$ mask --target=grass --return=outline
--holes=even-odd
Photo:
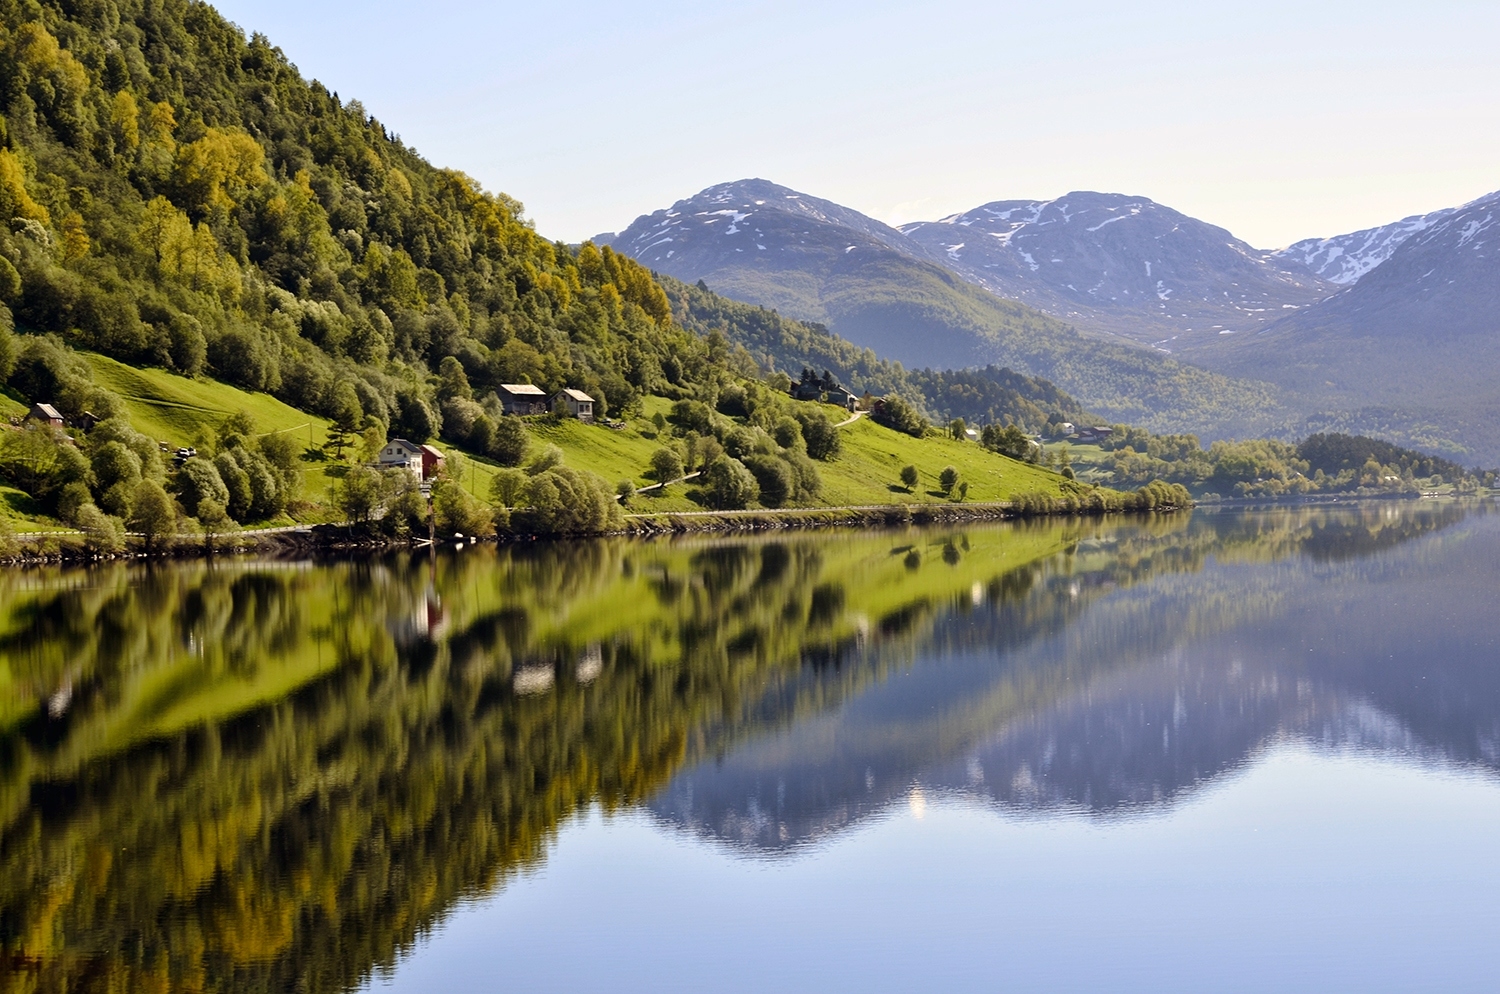
[[[822,506],[946,503],[951,498],[938,490],[938,477],[945,466],[953,465],[969,485],[968,502],[1001,501],[1029,491],[1062,496],[1066,482],[1056,474],[988,452],[974,443],[935,436],[918,439],[878,426],[866,417],[842,428],[843,452],[836,460],[817,464],[823,481]],[[342,463],[324,455],[331,423],[264,394],[245,391],[217,381],[185,377],[157,369],[137,369],[96,354],[84,354],[98,384],[122,396],[133,427],[173,448],[196,445],[211,437],[225,418],[241,410],[249,414],[259,432],[291,432],[306,446],[303,497],[318,507],[305,518],[317,520],[330,514],[334,483],[355,457],[349,452]],[[669,433],[658,434],[651,417],[669,410],[671,402],[664,398],[646,398],[642,412],[618,430],[568,419],[535,418],[526,420],[535,452],[550,444],[560,448],[568,465],[595,473],[612,483],[629,479],[638,489],[654,482],[648,475],[651,453],[672,441]],[[632,499],[627,510],[636,513],[702,511],[694,483],[677,483]],[[0,484],[0,517],[11,519],[14,527],[48,523],[34,503],[20,492]],[[467,464],[459,482],[474,495],[484,501],[499,464],[465,452]],[[909,491],[898,482],[901,468],[909,464],[917,466],[920,482]],[[15,398],[3,397],[0,410],[26,411]],[[836,421],[848,416],[840,409],[828,406],[827,413]]]
[[[225,419],[241,410],[249,414],[259,433],[290,432],[305,446],[304,457],[307,461],[302,497],[314,502],[327,503],[341,464],[322,460],[322,450],[329,437],[330,421],[287,405],[267,394],[248,392],[218,381],[181,376],[158,369],[138,369],[97,354],[84,353],[97,383],[123,397],[132,427],[174,448],[198,445],[213,434]]]

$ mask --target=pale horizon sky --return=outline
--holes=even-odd
[[[225,0],[215,6],[248,32],[263,32],[308,76],[363,106],[436,165],[458,169],[522,201],[540,233],[569,241],[624,228],[636,218],[719,182],[757,176],[842,204],[889,223],[936,218],[1000,199],[1048,199],[1081,189],[1140,195],[1227,229],[1259,248],[1277,248],[1306,237],[1334,235],[1461,203],[1500,188],[1500,59],[1494,56],[1500,5],[1492,2],[1189,2],[917,3],[664,2],[634,5],[581,0],[566,7],[504,3]]]

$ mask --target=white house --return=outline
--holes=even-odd
[[[565,388],[554,395],[553,400],[554,406],[559,409],[565,409],[573,416],[584,422],[592,422],[594,417],[594,398],[580,390]]]
[[[420,481],[424,476],[424,458],[423,447],[401,438],[389,440],[378,455],[378,464],[382,469],[395,468],[404,468],[411,472]]]

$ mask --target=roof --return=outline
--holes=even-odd
[[[51,404],[39,403],[33,404],[33,411],[38,412],[47,418],[61,420],[62,416]]]
[[[525,395],[543,397],[547,396],[541,388],[531,384],[500,384],[500,389],[513,395]]]
[[[570,388],[565,388],[558,393],[579,402],[586,402],[590,403],[594,402],[594,398],[582,391]]]
[[[420,453],[421,447],[403,438],[389,439],[387,444],[395,446],[401,446],[413,453]]]
[[[424,444],[420,447],[422,452],[437,459],[445,459],[445,455],[441,451],[430,445]]]

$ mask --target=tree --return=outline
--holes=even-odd
[[[554,445],[548,445],[527,464],[526,471],[530,476],[536,476],[561,466],[564,461],[564,455],[561,449]]]
[[[1014,459],[1036,463],[1040,453],[1038,448],[1021,428],[1015,425],[1001,426],[994,423],[982,428],[980,441],[982,446],[990,450]]]
[[[969,485],[967,481],[961,481],[958,485],[957,492],[959,501],[963,501],[967,499]]]
[[[808,455],[815,459],[829,461],[836,458],[841,452],[841,438],[838,430],[833,423],[821,410],[798,411],[797,419],[800,423]]]
[[[677,451],[668,447],[662,447],[654,451],[651,457],[651,471],[652,477],[664,486],[669,483],[680,479],[684,474],[683,462]]]
[[[958,470],[954,466],[948,465],[939,473],[939,488],[942,493],[947,494],[951,492],[958,482],[959,476]]]
[[[524,491],[529,474],[514,468],[500,469],[491,480],[490,489],[491,500],[503,507],[514,507]]]
[[[967,425],[963,418],[953,418],[947,426],[950,437],[956,440],[965,440],[967,436]]]
[[[336,458],[342,459],[343,449],[349,436],[359,431],[363,421],[364,413],[354,386],[348,380],[339,382],[334,389],[331,405],[331,414],[333,423],[330,429],[330,439],[336,446]],[[425,436],[419,441],[427,441]]]
[[[744,508],[758,493],[758,482],[742,462],[727,455],[721,455],[704,471],[705,495],[715,509],[728,510]]]
[[[125,546],[125,532],[123,524],[119,519],[107,515],[91,502],[82,506],[74,515],[74,523],[85,535],[85,542],[90,551],[96,554],[108,554],[122,551]]]
[[[466,492],[456,480],[444,477],[435,483],[432,489],[432,497],[436,528],[442,534],[460,534],[468,536],[484,536],[492,531],[492,520],[487,509]]]
[[[177,532],[177,514],[171,498],[161,485],[147,478],[138,484],[133,496],[131,515],[128,523],[131,530],[143,536],[148,551],[155,551],[164,540]],[[213,468],[205,460],[203,465]]]
[[[908,402],[898,395],[892,394],[885,397],[877,412],[873,416],[878,423],[893,429],[919,438],[923,436],[929,426],[927,420]]]
[[[367,523],[381,505],[381,478],[379,472],[367,466],[353,466],[334,486],[334,501],[348,523]]]
[[[744,465],[754,477],[757,483],[759,503],[772,508],[783,506],[796,487],[796,480],[788,463],[778,456],[766,454],[751,454],[742,461]]]
[[[209,499],[227,507],[230,503],[230,493],[213,462],[201,457],[194,457],[187,460],[177,473],[175,487],[177,494],[189,516],[196,517],[199,501]]]
[[[530,437],[520,419],[514,416],[502,416],[495,422],[489,449],[490,456],[505,466],[517,466],[523,461],[530,445]]]
[[[900,480],[907,491],[911,492],[917,483],[919,478],[918,469],[913,465],[907,465],[900,470]]]
[[[636,495],[636,489],[634,484],[631,480],[623,479],[616,484],[615,492],[622,506],[627,505],[632,498]]]

